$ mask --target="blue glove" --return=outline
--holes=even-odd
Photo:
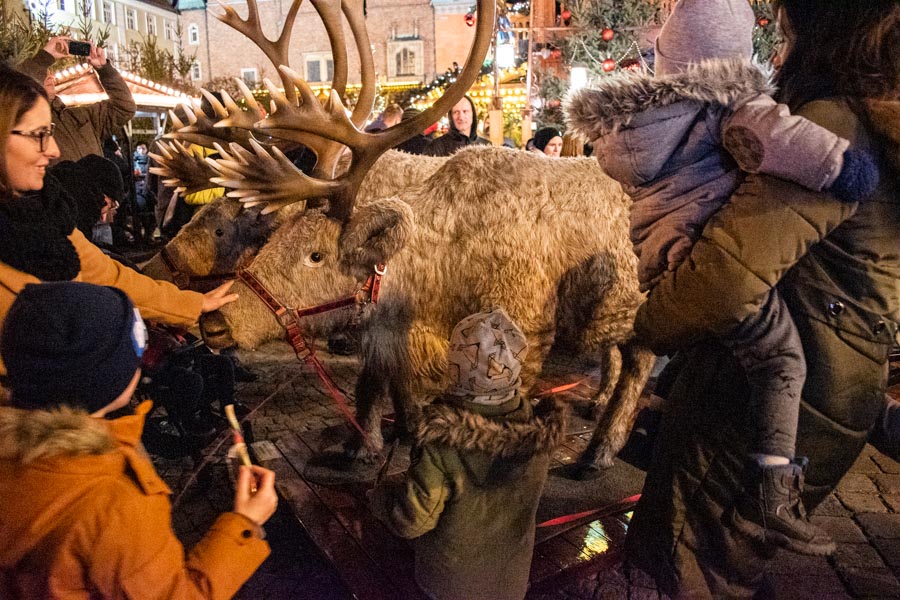
[[[837,178],[829,189],[831,193],[840,199],[847,202],[856,202],[868,199],[875,191],[879,182],[879,172],[878,167],[870,153],[850,148],[843,153],[843,168]]]

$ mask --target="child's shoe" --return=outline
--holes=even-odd
[[[803,467],[796,462],[784,465],[759,465],[754,462],[748,468],[748,483],[745,487],[745,493],[736,503],[731,513],[731,521],[736,531],[753,539],[801,554],[819,556],[832,554],[837,547],[829,535],[809,521],[800,498],[804,478]]]

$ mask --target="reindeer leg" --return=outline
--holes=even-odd
[[[603,413],[613,394],[621,373],[622,363],[622,355],[617,345],[606,345],[600,350],[601,365],[600,378],[601,388],[598,392],[589,402],[580,400],[574,403],[573,410],[583,418],[597,421]]]
[[[364,361],[363,367],[356,384],[355,392],[357,421],[367,434],[369,443],[367,445],[361,435],[354,429],[352,438],[345,443],[344,450],[348,457],[367,462],[373,462],[383,448],[383,440],[381,430],[382,404],[385,393],[385,384],[383,375],[376,372],[368,361]]]
[[[652,369],[655,357],[649,350],[635,343],[633,339],[621,345],[622,370],[609,403],[602,415],[587,447],[577,461],[574,472],[577,478],[587,478],[600,467],[610,467],[613,463],[613,459],[626,441],[638,401]]]

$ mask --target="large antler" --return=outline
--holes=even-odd
[[[214,118],[206,115],[201,111],[195,111],[191,105],[184,103],[180,106],[188,123],[184,123],[174,111],[170,111],[174,131],[164,136],[170,139],[177,139],[211,148],[216,142],[225,143],[237,142],[248,149],[253,126],[265,117],[265,113],[255,100],[252,94],[242,80],[237,80],[248,109],[243,111],[225,91],[221,92],[222,102],[205,90],[201,89],[202,93],[213,108]]]
[[[256,0],[247,0],[248,12],[248,19],[241,19],[235,10],[229,6],[218,2],[220,8],[224,9],[224,14],[216,15],[219,20],[243,34],[257,45],[272,63],[276,66],[289,64],[289,47],[291,35],[298,11],[303,0],[294,0],[285,18],[283,29],[277,40],[270,40],[263,33]],[[289,89],[289,82],[285,80],[285,92],[289,98],[295,98],[294,91]]]
[[[372,133],[362,133],[355,124],[362,109],[349,118],[339,95],[333,89],[324,106],[301,76],[286,66],[279,67],[282,81],[291,80],[285,89],[296,88],[297,98],[296,102],[286,93],[282,94],[271,81],[265,80],[276,109],[274,113],[256,125],[256,129],[282,139],[303,143],[311,136],[348,146],[352,153],[351,165],[347,173],[334,180],[314,185],[307,183],[303,186],[308,194],[328,194],[330,215],[345,222],[351,213],[356,194],[365,175],[381,154],[423,130],[437,120],[461,99],[480,73],[483,60],[490,45],[494,23],[495,0],[477,0],[478,21],[474,41],[465,65],[457,79],[429,109],[384,131]],[[264,194],[245,193],[260,189],[268,178],[262,169],[272,157],[261,147],[255,154],[243,157],[257,168],[245,168],[246,174],[243,179],[229,179],[224,185],[235,188],[230,194],[252,204],[267,202]],[[362,0],[343,0],[355,8],[344,11],[350,21],[358,46],[363,39],[366,45],[360,48],[363,81],[374,81],[374,63],[362,60],[369,40],[360,22],[354,24],[349,15],[361,13]],[[288,176],[278,184],[298,192],[296,183]],[[312,195],[296,195],[296,201],[308,200]]]
[[[189,194],[218,186],[209,180],[219,174],[212,165],[208,164],[200,153],[195,153],[189,146],[177,141],[161,142],[156,146],[160,153],[150,153],[149,156],[160,166],[150,167],[150,172],[163,177],[163,182],[167,185],[174,188],[177,192]]]

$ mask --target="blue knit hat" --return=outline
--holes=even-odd
[[[146,332],[139,314],[125,294],[118,289],[77,282],[53,282],[26,285],[8,311],[0,340],[0,353],[6,366],[13,406],[26,409],[47,409],[62,406],[80,408],[92,413],[110,404],[126,389],[137,371],[146,341]]]

